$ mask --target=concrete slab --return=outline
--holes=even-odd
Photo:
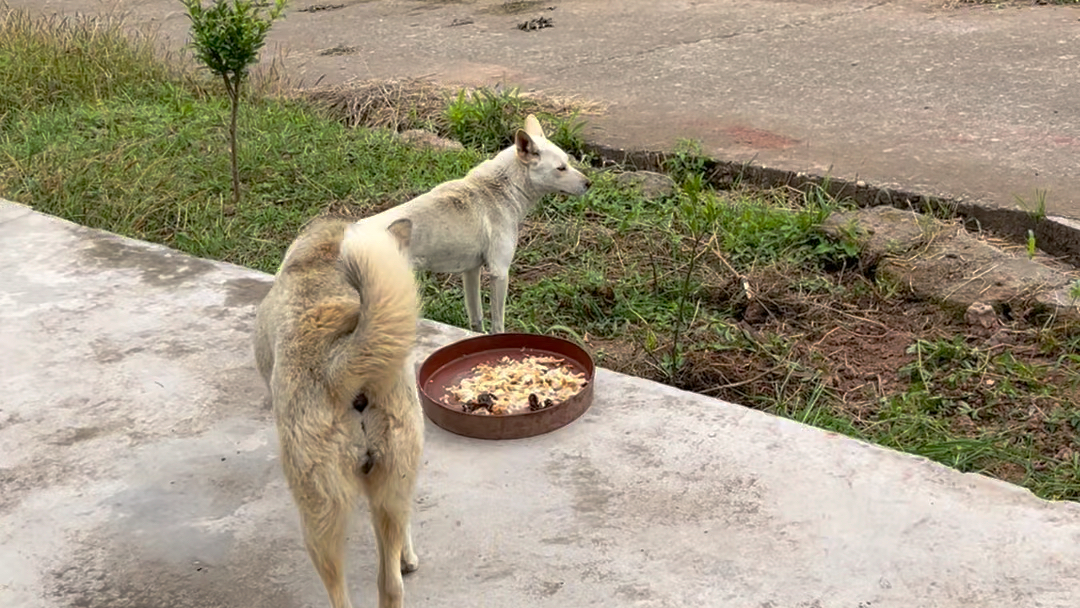
[[[424,77],[447,83],[487,84],[499,82],[608,102],[611,113],[593,121],[589,139],[599,144],[632,150],[668,150],[678,138],[698,138],[719,159],[832,177],[1001,209],[1016,209],[1015,195],[1033,201],[1035,189],[1048,189],[1047,213],[1080,220],[1080,165],[1080,123],[1072,103],[1080,96],[1080,13],[1075,6],[975,6],[941,0],[723,0],[656,2],[652,0],[517,2],[498,0],[338,0],[299,0],[271,33],[268,57],[283,50],[290,73],[307,85],[371,78]],[[176,0],[7,0],[40,11],[124,14],[132,25],[155,27],[175,50],[187,41],[189,22]],[[1053,242],[1058,252],[1080,256],[1075,237],[1058,238],[1049,230],[1039,240]],[[553,19],[553,28],[530,32],[519,31],[514,24],[542,15]],[[999,221],[1006,230],[1016,216],[977,212],[983,224]]]
[[[1043,502],[1024,490],[719,401],[601,370],[594,405],[583,418],[551,435],[495,444],[453,436],[429,424],[414,525],[422,568],[405,582],[409,606],[846,607],[1073,607],[1080,604],[1080,504]],[[249,347],[254,305],[269,286],[268,275],[84,228],[0,201],[0,569],[0,605],[4,608],[168,606],[172,608],[326,606],[323,591],[301,547],[299,524],[278,467],[271,416]],[[374,555],[370,532],[361,524],[349,544],[352,591],[358,606],[374,605]],[[463,331],[425,321],[419,350],[426,352],[464,335]]]

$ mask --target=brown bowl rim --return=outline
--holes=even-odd
[[[481,439],[513,439],[535,436],[561,428],[580,417],[591,405],[595,380],[595,364],[591,355],[577,343],[555,336],[525,333],[503,333],[473,336],[447,344],[433,352],[422,363],[417,373],[417,385],[425,414],[438,426],[456,434]],[[432,396],[427,389],[430,379],[448,365],[465,357],[474,357],[489,351],[504,351],[510,349],[533,350],[551,353],[571,360],[585,372],[587,383],[579,392],[563,401],[541,410],[520,412],[498,416],[481,416],[460,411]]]

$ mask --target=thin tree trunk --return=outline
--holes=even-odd
[[[238,168],[237,129],[237,120],[239,101],[239,75],[234,75],[230,82],[228,74],[223,74],[228,95],[231,102],[231,114],[229,135],[230,137],[231,159],[231,167],[233,186],[233,204],[238,207],[240,200],[240,184]]]

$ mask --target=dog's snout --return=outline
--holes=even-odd
[[[584,184],[584,189],[586,190],[590,189],[592,184],[591,180],[590,180],[586,178]]]

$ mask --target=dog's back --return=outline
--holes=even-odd
[[[304,522],[306,546],[336,608],[349,606],[342,568],[345,523],[361,492],[367,493],[374,517],[392,521],[385,534],[376,533],[398,549],[393,561],[416,562],[402,528],[407,526],[410,496],[420,455],[422,417],[406,362],[415,338],[417,315],[416,288],[403,246],[408,240],[409,223],[394,230],[366,228],[345,221],[319,220],[303,232],[289,248],[270,291],[257,310],[255,347],[257,364],[270,389],[285,475]],[[380,595],[386,592],[400,600],[400,571],[395,586],[390,578],[387,591],[380,575]]]
[[[374,402],[391,388],[398,371],[402,368],[415,337],[417,314],[416,288],[408,263],[395,237],[385,230],[364,229],[344,220],[317,220],[290,245],[272,288],[257,310],[256,356],[259,369],[271,390],[276,415],[293,416],[307,414],[305,405],[314,400],[338,414],[352,412],[354,402],[361,393]]]
[[[403,219],[411,220],[413,229],[410,253],[414,266],[436,272],[461,273],[469,322],[474,331],[483,331],[480,289],[481,268],[486,267],[491,276],[491,331],[496,334],[505,330],[504,311],[509,279],[509,270],[516,250],[520,223],[544,195],[557,192],[572,195],[583,195],[592,183],[583,173],[572,167],[567,153],[547,139],[536,117],[529,114],[522,129],[514,133],[514,144],[475,167],[462,179],[446,182],[413,199],[360,221],[388,226]]]

